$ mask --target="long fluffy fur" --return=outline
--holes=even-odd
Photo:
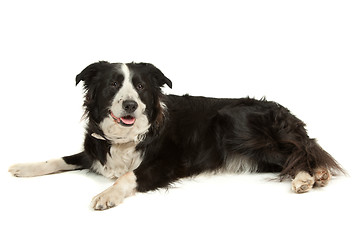
[[[150,128],[142,140],[136,145],[136,150],[141,152],[142,161],[139,167],[134,170],[137,180],[137,191],[146,191],[168,186],[173,182],[181,178],[205,172],[219,171],[230,168],[227,166],[239,166],[231,171],[243,171],[244,166],[250,166],[250,171],[263,172],[278,172],[281,179],[289,177],[294,178],[297,173],[304,171],[314,175],[314,169],[321,168],[327,169],[333,172],[344,172],[340,165],[312,139],[308,137],[304,123],[293,115],[285,108],[277,103],[268,101],[264,99],[258,100],[249,98],[233,99],[220,99],[188,96],[164,95],[159,88],[166,84],[171,87],[171,81],[167,78],[156,68],[150,64],[129,64],[133,72],[146,72],[151,98],[142,98],[147,107],[147,113],[150,124]],[[85,151],[76,155],[63,158],[67,163],[80,165],[86,168],[90,168],[96,160],[105,166],[112,142],[95,139],[90,134],[94,133],[106,139],[105,135],[99,127],[99,122],[108,114],[106,109],[97,109],[98,100],[94,96],[103,90],[103,78],[114,71],[114,66],[106,62],[99,62],[88,66],[76,77],[76,84],[84,79],[85,99],[84,103],[86,114],[89,119],[84,147]]]
[[[321,167],[337,172],[344,172],[335,160],[317,144],[315,140],[309,138],[306,132],[304,123],[291,114],[288,110],[277,103],[247,98],[241,99],[214,99],[199,97],[184,96],[180,97],[169,95],[165,101],[168,107],[168,121],[163,125],[164,133],[159,136],[148,136],[146,140],[139,145],[138,149],[144,151],[145,157],[139,168],[135,170],[138,180],[143,183],[138,186],[138,191],[145,191],[168,186],[168,184],[180,178],[198,174],[206,171],[210,172],[220,170],[229,165],[229,161],[249,161],[249,165],[258,172],[279,172],[281,179],[288,177],[293,178],[298,172],[303,171],[313,174],[313,170]]]

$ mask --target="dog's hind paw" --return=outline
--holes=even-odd
[[[313,177],[307,172],[299,172],[293,180],[292,183],[292,190],[297,193],[303,193],[307,192],[312,189],[313,186],[315,181]]]
[[[315,186],[319,187],[323,187],[327,185],[331,178],[331,173],[327,169],[321,168],[317,168],[314,172],[315,182]]]

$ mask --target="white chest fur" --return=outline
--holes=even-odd
[[[93,164],[92,169],[96,172],[106,177],[111,178],[117,178],[132,170],[136,169],[140,164],[142,159],[139,151],[136,151],[135,146],[136,146],[135,142],[128,142],[130,143],[118,144],[113,144],[110,149],[110,153],[107,156],[107,161],[105,165],[103,165],[98,161]]]

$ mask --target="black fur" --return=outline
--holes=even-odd
[[[315,168],[322,167],[334,172],[343,171],[336,161],[317,144],[315,140],[308,137],[304,123],[279,104],[264,100],[257,100],[249,98],[233,99],[219,99],[202,97],[165,95],[161,91],[161,87],[166,84],[171,88],[172,82],[162,74],[160,70],[150,64],[142,63],[138,64],[132,63],[127,65],[133,73],[133,84],[140,82],[146,85],[145,90],[139,93],[141,99],[146,105],[146,113],[151,126],[144,139],[137,144],[136,149],[142,153],[143,159],[139,167],[134,170],[137,180],[137,190],[142,192],[164,187],[181,178],[207,172],[220,171],[231,161],[240,161],[235,156],[240,156],[252,165],[257,165],[256,172],[279,172],[281,178],[294,177],[299,171],[306,171],[312,174]],[[80,165],[85,168],[91,168],[94,161],[99,161],[104,165],[112,143],[106,137],[98,125],[108,114],[108,107],[117,89],[109,87],[112,82],[119,82],[118,87],[121,87],[122,76],[114,69],[114,65],[107,62],[99,62],[91,65],[84,69],[76,78],[76,84],[84,80],[85,98],[84,105],[86,114],[89,119],[83,152],[72,156],[64,157],[65,161],[70,164]],[[106,140],[100,140],[91,136],[92,132],[102,136]],[[166,109],[161,108],[161,103],[165,103]]]

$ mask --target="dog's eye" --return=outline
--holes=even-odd
[[[111,86],[114,87],[118,87],[118,82],[114,81],[112,83],[111,81]]]
[[[138,90],[143,90],[144,89],[144,85],[142,83],[138,83],[136,87],[137,87]]]

